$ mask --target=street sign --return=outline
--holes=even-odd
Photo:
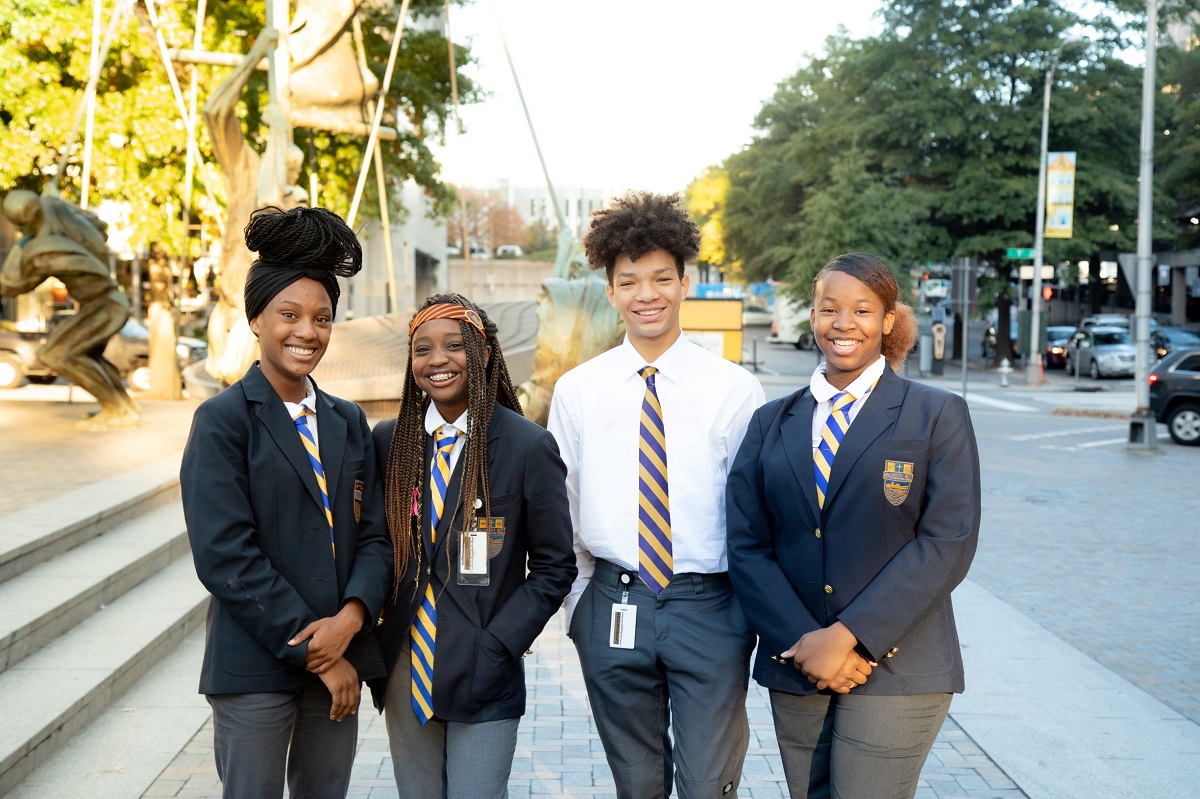
[[[1034,250],[1031,248],[1008,248],[1006,251],[1006,257],[1010,259],[1026,260],[1033,259],[1034,255]]]

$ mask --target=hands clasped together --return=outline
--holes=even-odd
[[[342,656],[352,640],[363,628],[367,618],[366,608],[359,599],[350,599],[337,615],[320,619],[309,624],[288,642],[289,646],[295,646],[309,640],[305,667],[311,672],[318,675],[333,696],[330,716],[332,720],[340,722],[348,715],[355,715],[360,701],[360,683],[356,668]]]
[[[780,655],[783,659],[788,660],[821,690],[829,689],[839,693],[848,693],[856,686],[864,685],[876,664],[867,660],[854,651],[857,641],[853,633],[839,621],[828,627],[805,634],[791,647]]]

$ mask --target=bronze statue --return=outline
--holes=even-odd
[[[303,153],[295,144],[289,144],[285,155],[287,175],[279,177],[275,171],[276,158],[271,139],[261,157],[246,140],[236,111],[245,87],[258,64],[277,40],[274,29],[265,29],[240,65],[219,86],[204,107],[203,113],[210,135],[214,154],[223,174],[227,197],[227,210],[218,271],[220,295],[209,319],[207,372],[228,385],[240,379],[257,356],[257,342],[245,318],[243,292],[252,257],[245,245],[243,232],[252,212],[259,207],[278,203],[271,195],[284,185],[282,204],[285,209],[308,203],[307,193],[295,184],[303,161]],[[269,125],[287,125],[276,107],[269,105],[264,116]]]
[[[366,126],[363,112],[367,102],[375,97],[379,89],[379,81],[360,60],[349,28],[362,0],[298,0],[287,39],[292,69],[290,81],[290,119],[296,126],[348,133],[363,133]]]
[[[299,0],[287,39],[291,77],[272,97],[262,116],[272,132],[261,155],[247,142],[236,110],[251,75],[279,41],[278,31],[265,27],[248,54],[212,95],[203,109],[216,160],[222,169],[227,197],[226,223],[218,268],[220,295],[209,321],[207,372],[227,384],[238,380],[257,356],[257,343],[245,317],[242,293],[252,258],[243,241],[243,230],[253,210],[271,204],[288,209],[309,202],[308,194],[296,184],[303,161],[303,153],[291,140],[292,124],[338,132],[364,134],[369,129],[362,116],[366,101],[378,91],[379,82],[356,55],[350,24],[362,0]],[[285,175],[278,174],[278,149],[284,148]]]
[[[99,217],[51,194],[38,195],[26,190],[13,190],[3,199],[3,214],[24,234],[10,251],[0,271],[0,294],[13,296],[29,292],[51,277],[59,279],[79,306],[76,313],[56,323],[38,352],[39,359],[48,367],[90,393],[99,403],[102,410],[77,424],[81,429],[94,430],[138,426],[140,410],[126,391],[116,367],[103,357],[104,345],[129,319],[129,302],[111,276],[108,265],[107,226]]]
[[[538,335],[531,377],[516,389],[526,417],[544,427],[547,423],[553,389],[559,377],[576,366],[621,343],[624,332],[623,322],[608,300],[603,277],[589,272],[585,260],[575,247],[571,233],[561,218],[555,267],[552,276],[543,281],[537,300]]]

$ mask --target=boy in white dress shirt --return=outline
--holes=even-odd
[[[762,387],[746,370],[685,340],[678,317],[690,283],[683,266],[699,252],[699,232],[675,197],[632,192],[594,215],[584,245],[591,268],[606,270],[608,299],[626,323],[625,342],[562,375],[555,388],[548,422],[568,469],[568,485],[579,575],[566,601],[568,632],[579,652],[589,699],[620,797],[669,796],[673,781],[681,798],[736,796],[749,736],[745,710],[749,658],[755,639],[731,592],[727,569],[725,526],[725,478],[753,412],[765,399]]]

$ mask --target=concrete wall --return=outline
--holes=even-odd
[[[471,259],[471,276],[468,282],[466,261],[460,258],[452,258],[449,262],[449,290],[461,294],[479,304],[487,304],[500,301],[533,300],[537,295],[543,280],[551,275],[554,267],[553,262],[516,259]]]

